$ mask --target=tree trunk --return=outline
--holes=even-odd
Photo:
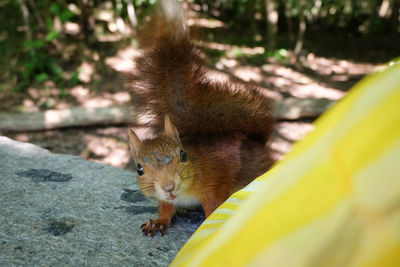
[[[298,36],[294,50],[294,55],[297,60],[302,50],[303,44],[304,36],[306,29],[306,22],[304,14],[305,0],[300,0],[299,3],[299,29]]]
[[[295,39],[293,31],[293,25],[291,16],[290,16],[287,4],[287,0],[282,0],[280,3],[280,5],[283,10],[283,14],[286,21],[287,31],[288,35],[288,39],[291,44],[293,44]],[[279,15],[279,19],[281,19],[281,15]],[[283,19],[282,20],[283,22]]]
[[[127,3],[127,10],[129,19],[133,28],[136,28],[138,23],[136,15],[134,6],[132,0],[128,0]]]
[[[392,13],[390,18],[392,27],[395,32],[398,32],[399,24],[399,20],[400,4],[400,0],[392,0],[393,4],[392,5]]]
[[[250,27],[250,31],[252,39],[253,40],[257,33],[257,27],[255,19],[255,0],[249,0],[247,3],[246,7],[246,11],[247,19],[249,22]]]
[[[266,20],[266,36],[267,36],[266,40],[267,50],[271,50],[275,49],[277,28],[278,16],[277,12],[275,8],[275,4],[273,0],[265,0]]]
[[[380,0],[379,2],[378,0],[374,11],[382,18],[387,16],[389,9],[390,4],[390,0]]]
[[[30,41],[30,43],[33,39],[32,32],[30,27],[29,16],[29,10],[24,0],[18,0],[18,3],[20,6],[23,17],[24,22],[27,41]],[[28,52],[32,55],[34,54],[34,51],[31,47]]]
[[[82,31],[84,41],[88,46],[90,41],[89,38],[94,28],[94,19],[91,15],[90,0],[79,0],[79,5],[81,10],[80,23],[80,24]]]

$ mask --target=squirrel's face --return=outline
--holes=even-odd
[[[134,158],[137,165],[138,181],[142,191],[147,196],[153,196],[160,200],[168,201],[172,201],[179,197],[186,191],[193,181],[190,169],[190,162],[187,155],[182,146],[179,142],[168,136],[164,135],[152,139],[149,139],[141,141],[136,154]]]
[[[137,165],[138,181],[142,191],[145,195],[155,197],[160,200],[175,202],[182,198],[184,194],[193,182],[193,173],[191,169],[190,157],[186,153],[179,139],[179,135],[175,127],[173,126],[168,117],[165,117],[165,134],[152,139],[140,140],[132,129],[129,130],[129,138],[130,150]]]

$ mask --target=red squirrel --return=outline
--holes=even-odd
[[[133,130],[129,128],[129,138],[130,150],[137,167],[139,185],[144,195],[158,199],[159,203],[159,218],[155,220],[150,219],[140,227],[144,234],[154,236],[158,230],[163,235],[169,226],[178,206],[183,206],[201,204],[207,217],[233,193],[242,188],[269,169],[273,163],[268,148],[268,142],[273,131],[272,102],[267,97],[251,84],[238,81],[216,81],[211,78],[199,50],[193,43],[190,31],[184,22],[182,10],[176,1],[162,1],[160,11],[155,16],[151,26],[138,37],[143,49],[141,56],[135,59],[135,72],[131,74],[131,85],[135,96],[134,105],[136,109],[150,118],[147,124],[158,136],[141,141]]]

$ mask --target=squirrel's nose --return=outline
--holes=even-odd
[[[165,185],[162,186],[162,189],[167,192],[169,192],[173,191],[175,186],[174,182],[171,181]]]

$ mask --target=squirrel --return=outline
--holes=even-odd
[[[270,155],[268,146],[274,125],[272,113],[272,101],[253,85],[236,80],[228,81],[220,81],[212,79],[206,66],[202,59],[201,52],[193,42],[192,35],[184,20],[182,8],[175,0],[164,0],[161,4],[152,22],[152,26],[139,35],[139,44],[143,47],[141,55],[135,59],[136,71],[130,74],[131,87],[134,94],[134,106],[138,112],[146,115],[149,120],[146,125],[152,129],[156,136],[148,139],[140,140],[132,128],[128,129],[130,151],[137,166],[138,182],[142,192],[145,196],[157,198],[159,202],[159,218],[155,220],[150,219],[141,226],[143,234],[153,236],[159,231],[162,236],[170,225],[177,206],[185,206],[201,204],[207,217],[231,195],[268,170],[274,162]]]

